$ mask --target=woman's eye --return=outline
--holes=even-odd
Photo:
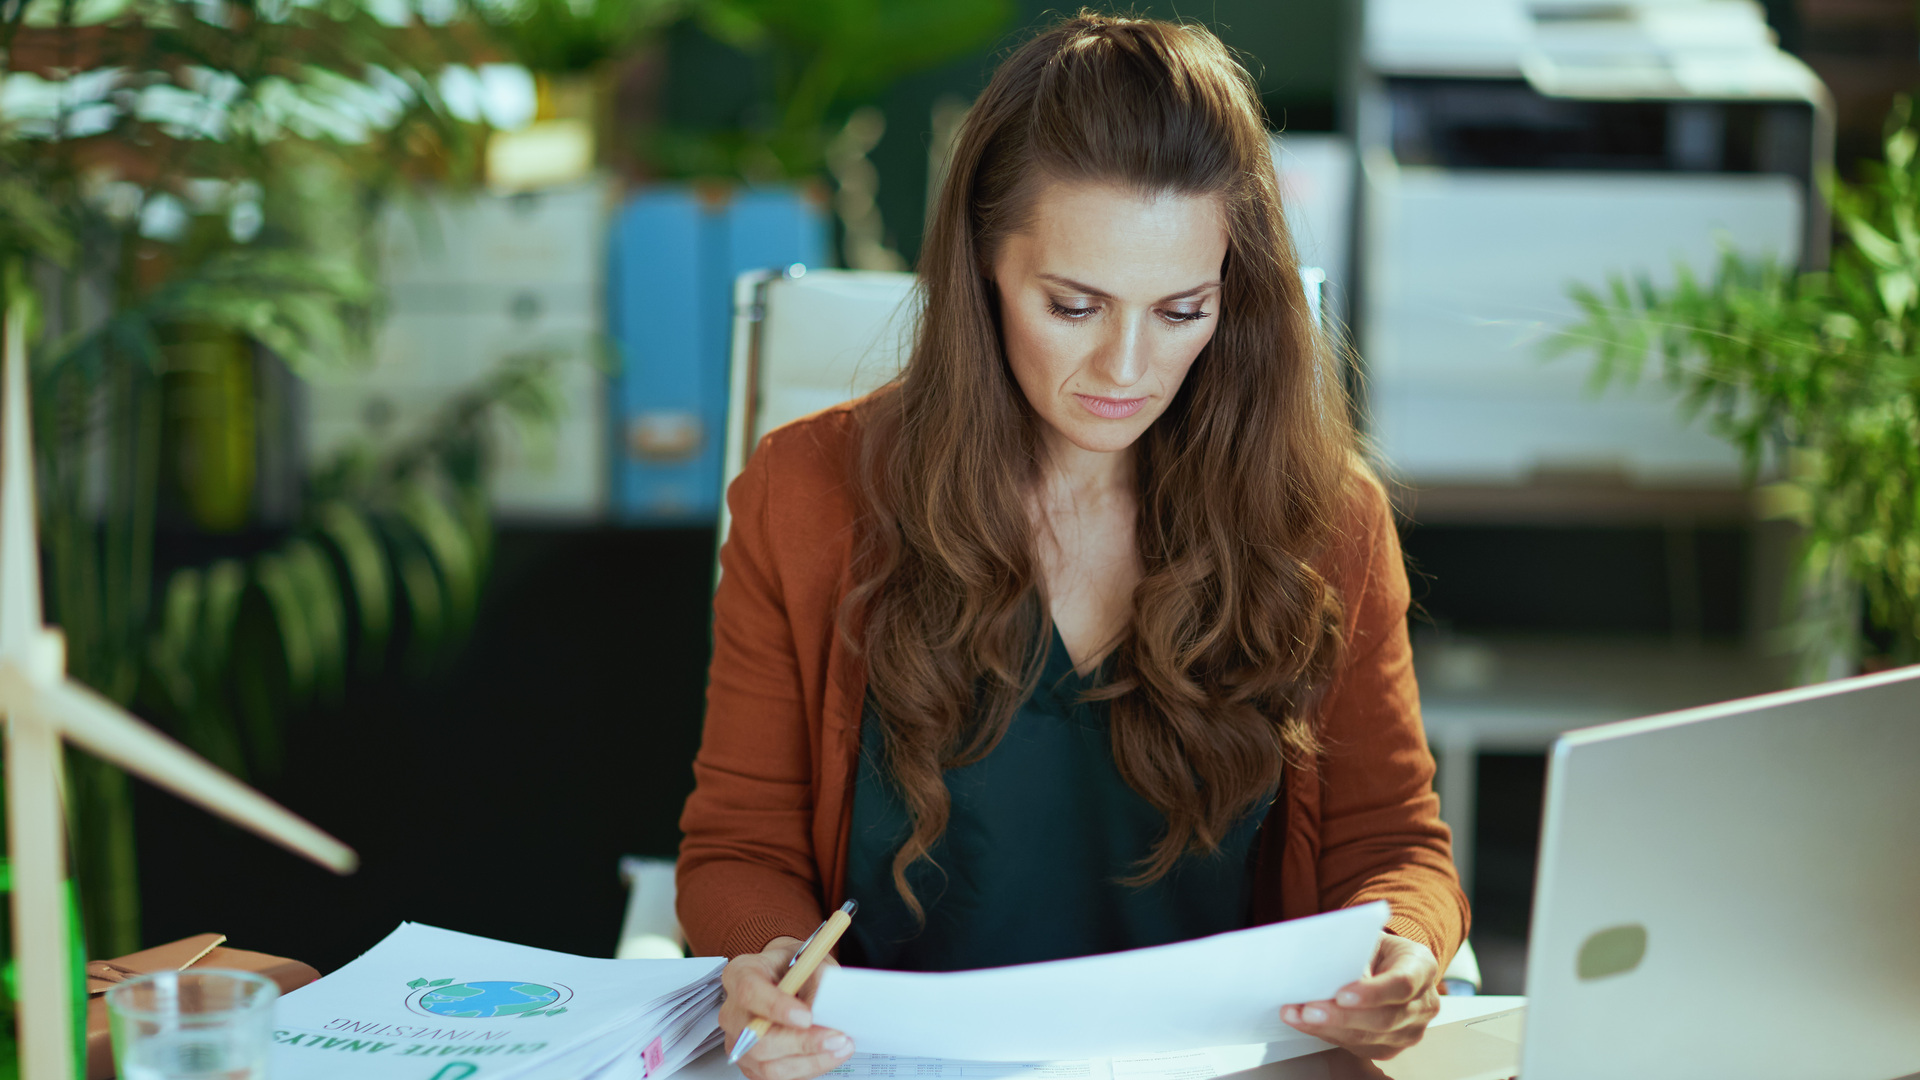
[[[1067,306],[1055,301],[1049,301],[1049,308],[1054,315],[1073,321],[1081,321],[1097,311],[1098,306],[1073,307]]]
[[[1161,312],[1162,318],[1170,322],[1177,323],[1195,322],[1210,317],[1209,313],[1202,310],[1176,310]]]

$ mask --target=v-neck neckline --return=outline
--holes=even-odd
[[[1058,684],[1063,677],[1071,678],[1077,691],[1098,683],[1111,659],[1113,650],[1109,649],[1088,673],[1082,674],[1065,643],[1056,621],[1049,612],[1046,617],[1051,639],[1047,661],[1043,667],[1043,672],[1053,677],[1045,681],[1051,685]]]

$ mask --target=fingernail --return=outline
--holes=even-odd
[[[787,1015],[787,1021],[790,1026],[801,1028],[811,1027],[810,1013],[804,1009],[797,1008],[789,1011]]]
[[[848,1044],[847,1038],[843,1035],[834,1035],[825,1039],[822,1044],[823,1048],[830,1051],[839,1051]]]
[[[847,1057],[851,1055],[854,1049],[851,1041],[842,1039],[844,1045],[834,1050],[835,1057]]]
[[[1299,1021],[1299,1009],[1295,1006],[1285,1006],[1282,1011],[1282,1019],[1290,1024]]]
[[[1320,1023],[1325,1021],[1327,1017],[1324,1010],[1310,1007],[1304,1010],[1304,1016],[1307,1022],[1314,1023]]]
[[[1338,1003],[1344,1006],[1356,1006],[1359,1002],[1358,995],[1353,992],[1342,992],[1337,997]]]

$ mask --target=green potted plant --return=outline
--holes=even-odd
[[[1920,154],[1920,138],[1908,100],[1900,100],[1887,120],[1883,162],[1867,164],[1860,184],[1830,183],[1829,192],[1840,235],[1830,270],[1806,273],[1727,252],[1710,280],[1701,280],[1682,266],[1672,287],[1657,287],[1646,277],[1613,276],[1604,290],[1575,289],[1585,317],[1552,342],[1554,352],[1593,353],[1595,385],[1631,385],[1646,376],[1649,358],[1688,414],[1739,448],[1750,477],[1763,480],[1762,511],[1798,522],[1804,535],[1798,566],[1802,597],[1793,644],[1823,670],[1832,656],[1863,657],[1868,666],[1920,663]]]
[[[461,183],[474,173],[479,129],[453,119],[435,88],[435,71],[468,55],[479,37],[470,26],[404,9],[398,19],[355,1],[337,3],[17,0],[0,11],[0,302],[31,299],[36,448],[48,618],[65,630],[71,673],[235,772],[272,772],[286,717],[392,657],[430,664],[470,617],[489,546],[484,482],[493,410],[538,425],[551,417],[543,357],[518,358],[456,401],[420,437],[378,458],[351,454],[294,480],[294,505],[264,529],[254,499],[253,455],[285,418],[267,415],[256,383],[278,370],[294,377],[362,362],[379,307],[368,228],[384,191],[417,177]],[[77,753],[69,760],[76,876],[90,952],[110,956],[139,946],[130,790],[119,772]],[[168,515],[177,533],[233,536],[230,553],[169,564],[155,550]]]

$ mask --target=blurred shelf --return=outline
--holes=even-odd
[[[1755,519],[1751,489],[1723,486],[1638,486],[1611,476],[1594,477],[1544,478],[1526,484],[1389,485],[1397,512],[1416,525],[1451,524],[1548,525],[1600,524],[1621,526],[1743,524]]]
[[[1605,723],[1782,689],[1788,676],[1785,661],[1738,642],[1688,642],[1665,638],[1587,638],[1532,635],[1418,635],[1415,640],[1415,664],[1429,726],[1458,714],[1588,716]]]

